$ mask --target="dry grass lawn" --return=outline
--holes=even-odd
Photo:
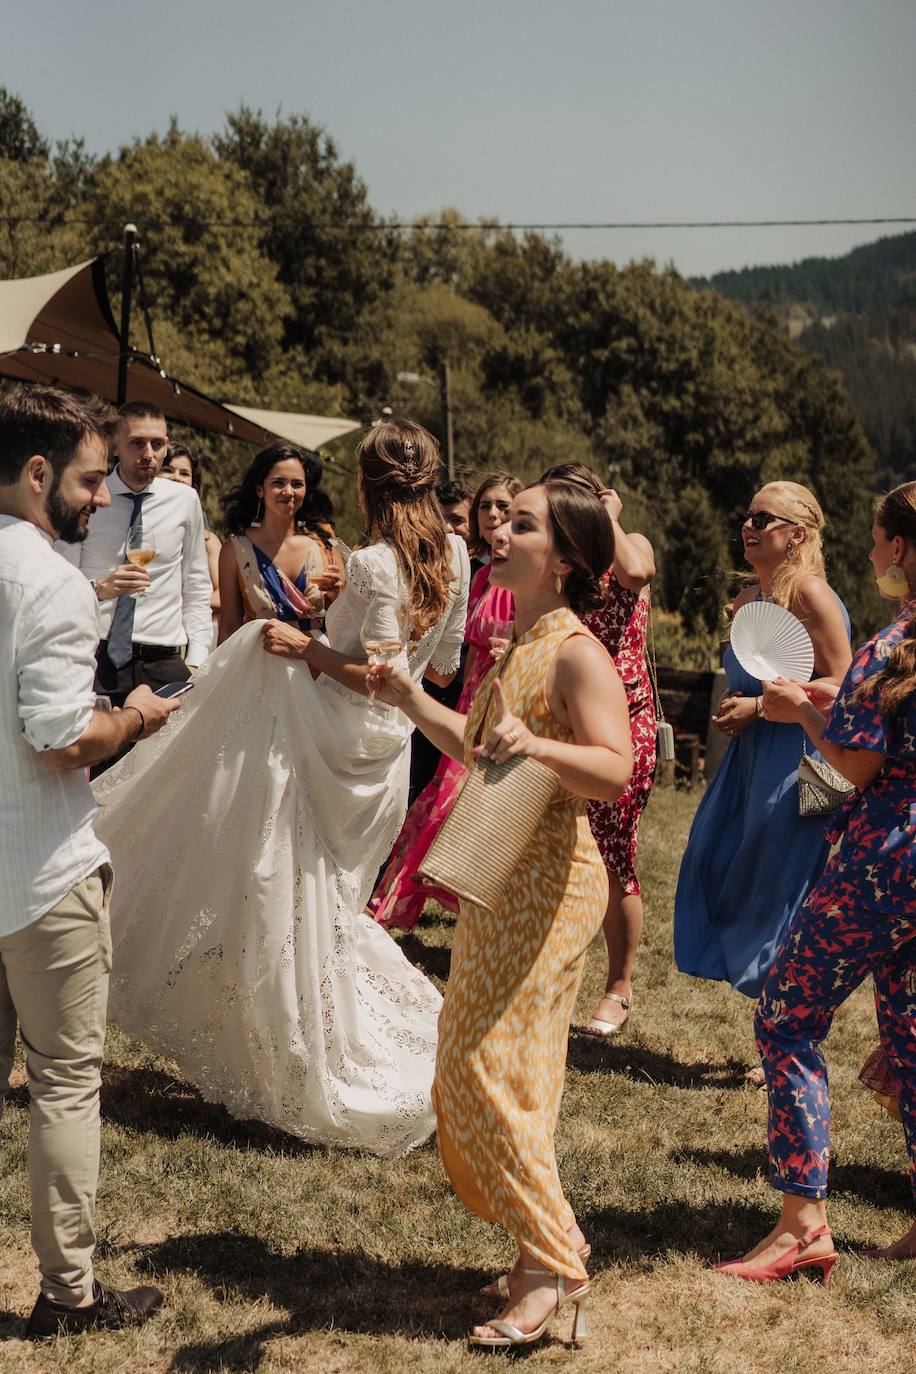
[[[875,1035],[870,993],[865,988],[840,1012],[829,1045],[835,1115],[832,1220],[843,1256],[829,1290],[807,1279],[758,1289],[714,1274],[709,1261],[739,1253],[771,1223],[778,1199],[765,1182],[765,1098],[742,1079],[752,1057],[751,1004],[726,987],[685,979],[672,968],[671,917],[675,874],[697,796],[665,789],[655,794],[644,829],[641,862],[648,916],[632,1028],[611,1046],[573,1038],[558,1145],[562,1176],[593,1249],[594,1303],[589,1343],[574,1355],[565,1343],[570,1318],[555,1326],[553,1339],[525,1357],[533,1371],[573,1364],[580,1373],[801,1374],[914,1369],[916,1264],[868,1263],[853,1253],[862,1242],[893,1238],[908,1226],[909,1197],[902,1133],[854,1080]],[[448,1188],[432,1144],[397,1162],[308,1148],[255,1124],[237,1124],[175,1077],[171,1066],[111,1031],[104,1087],[99,1273],[117,1286],[152,1280],[165,1289],[167,1306],[140,1332],[85,1336],[36,1347],[20,1340],[37,1287],[29,1241],[26,1172],[27,1102],[21,1074],[10,1096],[0,1135],[0,1370],[105,1374],[147,1371],[401,1371],[435,1374],[477,1370],[502,1356],[472,1353],[463,1340],[472,1318],[488,1314],[474,1298],[478,1285],[512,1257],[506,1237],[465,1213]],[[448,968],[452,921],[429,916],[405,944],[412,957],[441,982]],[[591,953],[579,1011],[585,1015],[604,975],[600,940]]]

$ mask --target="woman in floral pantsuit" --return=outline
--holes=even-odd
[[[831,838],[843,841],[788,930],[761,993],[755,1024],[768,1087],[771,1182],[784,1196],[778,1225],[743,1259],[720,1266],[723,1271],[758,1282],[781,1278],[802,1267],[819,1266],[826,1281],[836,1258],[826,1216],[830,1115],[827,1075],[820,1047],[838,1007],[870,973],[874,979],[879,1035],[896,1088],[911,1164],[911,1180],[916,1194],[916,733],[916,483],[907,483],[890,493],[877,508],[871,557],[882,593],[903,602],[896,618],[858,651],[825,723],[814,703],[825,704],[817,688],[779,682],[765,689],[765,713],[769,719],[800,722],[825,757],[859,788],[840,813]],[[878,1257],[904,1258],[916,1255],[916,1222],[898,1243],[869,1253]]]

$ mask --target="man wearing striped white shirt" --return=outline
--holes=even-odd
[[[18,1023],[26,1059],[30,1097],[29,1170],[32,1200],[32,1238],[41,1273],[41,1289],[25,1333],[35,1339],[95,1326],[118,1327],[144,1321],[163,1301],[157,1289],[110,1290],[93,1278],[94,1210],[99,1160],[99,1090],[111,949],[107,910],[112,878],[107,852],[92,831],[95,808],[85,769],[159,729],[178,702],[158,699],[146,685],[131,693],[118,711],[97,710],[93,684],[99,628],[99,605],[86,579],[52,548],[53,540],[81,541],[93,510],[107,505],[108,415],[100,405],[45,386],[20,386],[0,399],[0,933],[0,1095],[9,1080]]]

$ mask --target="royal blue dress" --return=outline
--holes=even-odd
[[[737,990],[756,999],[787,926],[823,870],[829,853],[822,817],[800,817],[798,807],[797,771],[805,734],[800,726],[757,720],[739,736],[732,739],[695,816],[681,865],[675,901],[674,934],[675,961],[679,971],[699,977],[728,981]],[[730,691],[759,697],[763,684],[744,671],[730,647],[725,651],[724,666]]]

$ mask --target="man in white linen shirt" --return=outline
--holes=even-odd
[[[79,545],[59,550],[91,581],[100,605],[102,627],[95,689],[119,705],[131,690],[144,682],[155,690],[171,682],[184,682],[207,657],[212,640],[211,583],[205,546],[203,512],[194,489],[156,476],[169,449],[165,415],[153,405],[135,401],[120,408],[114,443],[117,465],[107,481],[111,504],[93,514],[86,539]],[[156,553],[146,569],[126,562],[126,540],[130,526],[139,520]]]
[[[92,512],[107,506],[108,412],[99,404],[47,386],[18,387],[0,399],[0,943],[0,1095],[8,1086],[18,1023],[26,1057],[30,1098],[29,1172],[32,1204],[32,1241],[41,1270],[41,1289],[25,1333],[35,1339],[94,1326],[117,1327],[145,1321],[163,1301],[158,1289],[110,1290],[93,1278],[95,1198],[99,1163],[99,1090],[111,956],[108,905],[112,880],[107,851],[93,833],[94,802],[85,769],[159,729],[178,702],[158,699],[146,685],[129,694],[121,711],[96,710],[93,682],[99,627],[99,606],[87,582],[53,548],[53,539],[83,539]]]

